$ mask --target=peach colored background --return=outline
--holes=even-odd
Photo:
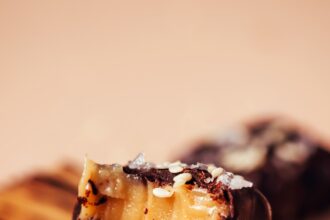
[[[123,162],[133,157],[136,153],[143,151],[154,161],[163,160],[183,150],[179,148],[204,135],[259,113],[283,113],[302,121],[330,137],[330,1],[206,1],[158,1],[154,0],[124,1],[78,1],[58,0],[54,1],[34,0],[10,1],[0,0],[0,150],[1,154],[0,181],[5,181],[22,176],[22,171],[30,171],[36,167],[49,166],[64,158],[72,158],[81,163],[85,153],[97,161],[106,162],[116,161]]]

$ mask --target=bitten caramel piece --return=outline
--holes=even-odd
[[[206,164],[187,165],[180,162],[155,164],[145,162],[142,153],[136,159],[123,166],[117,164],[109,165],[102,165],[86,160],[83,174],[79,185],[78,202],[73,216],[73,220],[121,220],[209,220],[225,220],[229,219],[248,220],[264,220],[271,219],[271,211],[267,201],[260,192],[253,188],[252,183],[245,180],[241,177],[225,171],[221,168]]]

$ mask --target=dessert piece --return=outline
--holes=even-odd
[[[259,190],[269,199],[273,212],[273,219],[278,220],[286,220],[303,219],[325,211],[330,208],[330,153],[326,150],[327,147],[289,120],[278,118],[258,120],[230,131],[215,140],[208,141],[201,143],[190,152],[179,159],[189,164],[197,162],[210,163],[223,167],[228,170],[239,174],[243,176],[248,180],[252,181]]]
[[[245,180],[241,177],[225,171],[221,168],[210,165],[198,164],[189,166],[179,162],[159,164],[157,165],[145,162],[142,153],[136,159],[123,166],[117,164],[109,165],[102,165],[86,160],[83,174],[79,185],[78,202],[73,216],[73,220],[88,220],[93,219],[108,220],[112,219],[121,220],[197,220],[224,220],[228,219],[247,220],[264,220],[271,219],[270,207],[264,196],[252,186],[252,183]]]
[[[27,220],[40,220],[45,219],[49,220],[70,219],[72,216],[72,210],[76,202],[76,186],[79,181],[80,173],[80,168],[78,168],[73,164],[67,163],[57,167],[41,171],[37,171],[31,175],[24,177],[5,186],[0,191],[0,220],[18,220],[22,219]]]

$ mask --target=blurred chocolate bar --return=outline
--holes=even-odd
[[[0,220],[54,220],[71,219],[72,214],[72,210],[76,201],[77,187],[81,173],[79,169],[71,165],[64,165],[52,171],[37,173],[25,178],[14,184],[4,188],[0,193]]]
[[[289,120],[281,118],[269,118],[255,121],[239,127],[228,132],[215,140],[202,142],[194,148],[190,152],[179,159],[183,162],[190,164],[198,162],[207,163],[212,163],[218,166],[221,166],[230,171],[240,174],[250,181],[254,182],[255,186],[263,192],[270,202],[272,206],[274,220],[287,220],[316,219],[316,216],[330,209],[330,154],[326,146],[300,127]],[[329,216],[321,219],[330,219]]]

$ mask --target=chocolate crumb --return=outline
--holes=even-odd
[[[176,174],[170,173],[168,169],[158,169],[154,168],[146,169],[133,169],[128,166],[124,166],[123,169],[123,171],[127,174],[133,175],[143,180],[144,183],[148,182],[147,181],[159,183],[157,184],[162,185],[172,185],[173,183],[173,179],[175,175]]]
[[[90,190],[85,190],[85,193],[86,197],[90,197],[89,196],[91,192]]]

